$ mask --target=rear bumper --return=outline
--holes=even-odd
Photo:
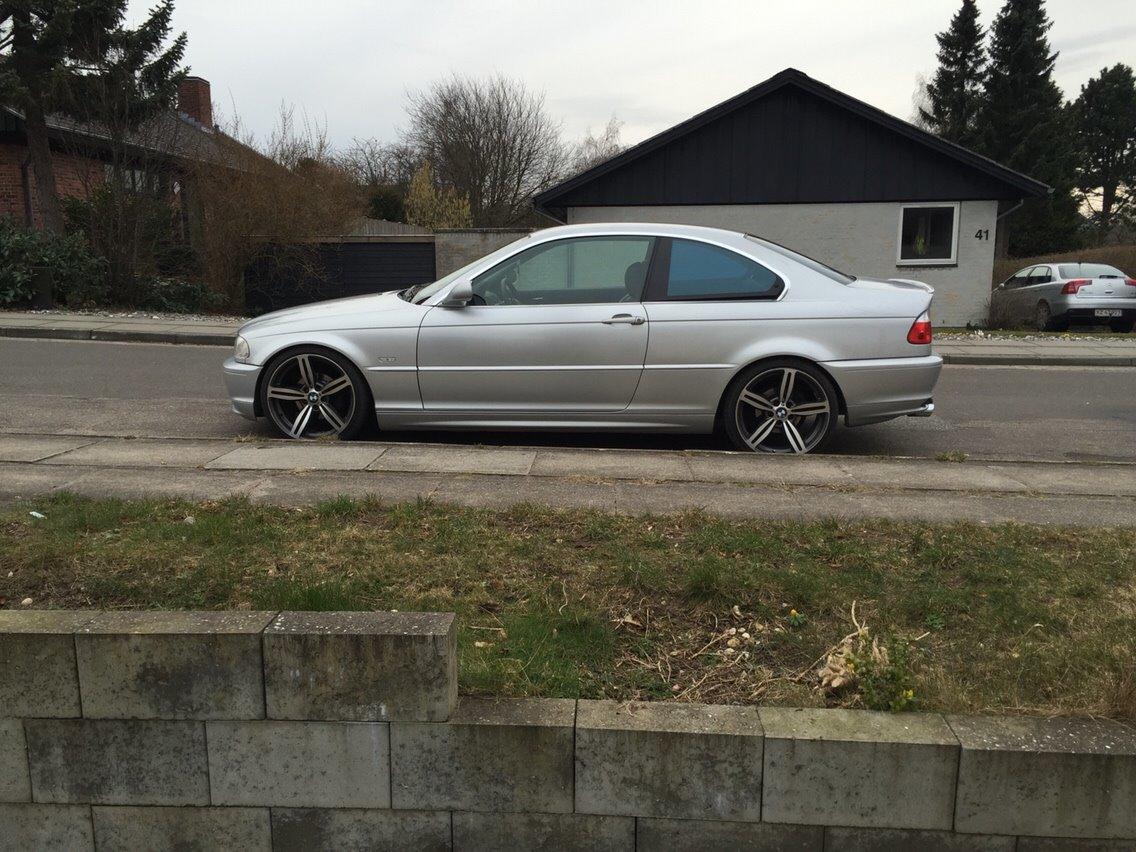
[[[1070,300],[1066,312],[1067,317],[1071,320],[1093,320],[1097,322],[1109,319],[1097,317],[1096,310],[1121,311],[1120,317],[1112,317],[1112,319],[1130,319],[1136,317],[1136,299],[1095,299],[1076,302]]]
[[[942,358],[936,354],[918,357],[824,362],[824,366],[837,382],[846,403],[846,423],[850,426],[866,425],[908,415],[927,416],[933,413],[932,394],[942,366]]]
[[[243,364],[230,357],[223,364],[223,375],[227,393],[230,398],[233,412],[251,420],[256,419],[256,388],[260,365]]]

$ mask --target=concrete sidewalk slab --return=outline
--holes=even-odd
[[[605,479],[670,480],[691,480],[692,473],[686,457],[678,453],[667,454],[648,451],[591,449],[583,450],[555,449],[540,449],[530,471],[533,476],[564,476]]]
[[[55,490],[65,490],[80,494],[127,499],[146,498],[177,498],[195,500],[219,499],[249,494],[262,480],[263,474],[255,472],[221,471],[208,471],[188,469],[147,469],[96,467],[68,467],[56,466],[51,469],[70,472],[70,478]]]
[[[52,456],[92,444],[98,439],[92,438],[74,438],[58,436],[14,435],[0,435],[0,461],[15,462],[35,462],[48,459]]]
[[[463,447],[457,448],[414,445],[399,445],[390,448],[369,465],[369,470],[441,473],[467,473],[513,475],[525,475],[529,473],[537,456],[536,450],[501,447]]]
[[[429,475],[346,470],[335,473],[253,472],[160,469],[87,468],[11,463],[0,466],[0,500],[26,500],[33,509],[35,497],[58,490],[94,497],[179,497],[192,500],[217,499],[238,495],[266,504],[300,506],[338,497],[374,497],[388,503],[424,498],[466,506],[503,509],[523,502],[554,508],[591,509],[634,515],[699,510],[734,519],[814,520],[833,519],[849,521],[872,519],[939,522],[966,521],[985,523],[1014,522],[1057,526],[1136,527],[1136,501],[1129,497],[1113,498],[1076,495],[999,494],[892,491],[841,492],[817,487],[782,488],[726,483],[600,482],[538,477],[516,477],[503,489],[501,476],[465,475]]]
[[[917,490],[951,490],[1017,492],[1029,490],[1023,482],[989,465],[974,463],[922,462],[922,474],[912,479],[912,462],[906,461],[875,459],[840,460],[839,465],[856,485],[863,486],[911,488]]]
[[[222,455],[204,466],[209,469],[224,470],[364,470],[388,449],[386,445],[356,444],[333,442],[305,442],[288,444],[247,444]]]
[[[689,453],[687,460],[692,478],[697,481],[718,482],[723,481],[772,485],[789,484],[837,487],[856,484],[855,476],[828,457],[804,458],[769,456],[737,452]]]
[[[44,461],[49,464],[143,467],[200,467],[230,451],[230,444],[221,442],[185,440],[175,441],[152,439],[126,439],[110,438],[93,443],[87,443],[79,448],[58,454]]]

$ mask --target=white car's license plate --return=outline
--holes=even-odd
[[[1123,312],[1117,309],[1098,309],[1094,311],[1094,317],[1121,317]]]

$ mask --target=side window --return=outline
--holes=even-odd
[[[1027,282],[1030,269],[1028,268],[1015,273],[1008,283],[1008,286],[1012,288],[1018,288],[1024,286]]]
[[[670,241],[669,267],[666,274],[663,298],[670,300],[776,299],[784,289],[784,283],[777,274],[753,260],[737,253],[717,246],[690,240],[674,239]]]
[[[1047,283],[1052,280],[1049,267],[1045,266],[1039,266],[1034,268],[1030,271],[1028,283],[1034,285]]]
[[[489,305],[579,304],[640,301],[654,238],[643,236],[619,236],[569,239],[536,246],[506,260],[474,279],[472,283],[474,294]]]
[[[939,205],[912,205],[901,208],[900,230],[897,265],[942,265],[955,263],[957,256],[957,229],[958,208],[956,204]]]

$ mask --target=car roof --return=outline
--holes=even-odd
[[[641,234],[647,236],[664,236],[708,240],[722,242],[735,242],[744,238],[744,234],[739,231],[701,226],[678,224],[635,222],[607,222],[566,225],[548,228],[533,232],[532,236],[542,239],[578,236],[591,236]]]

